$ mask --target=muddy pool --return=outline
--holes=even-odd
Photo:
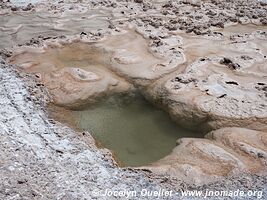
[[[97,141],[98,141],[105,147],[113,151],[114,154],[121,163],[125,166],[140,166],[149,164],[162,158],[170,153],[175,146],[177,138],[188,137],[204,137],[199,133],[193,132],[182,128],[172,121],[168,114],[162,110],[155,107],[148,102],[139,94],[134,94],[130,96],[126,96],[118,95],[107,98],[80,111],[73,111],[74,118],[77,124],[80,129],[89,131]]]

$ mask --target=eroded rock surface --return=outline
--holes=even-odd
[[[116,166],[112,159],[111,154],[107,149],[99,149],[94,145],[94,140],[88,132],[80,133],[75,132],[71,129],[47,117],[47,113],[43,109],[46,102],[46,95],[41,90],[40,86],[36,86],[36,83],[28,80],[25,84],[27,79],[25,74],[21,77],[11,69],[13,68],[0,60],[0,80],[1,84],[0,91],[0,135],[1,141],[0,146],[1,152],[0,156],[1,160],[0,181],[0,198],[8,200],[15,199],[86,199],[107,199],[104,195],[105,190],[134,190],[138,191],[137,199],[147,199],[149,198],[140,196],[140,191],[145,188],[153,190],[158,190],[163,187],[159,186],[158,182],[162,178],[153,181],[143,172],[132,169],[121,169]],[[109,199],[118,199],[112,196],[107,198]],[[92,191],[99,192],[99,195]]]
[[[19,54],[10,60],[17,59],[22,68],[29,73],[35,74],[40,81],[48,88],[56,104],[71,107],[76,107],[94,101],[95,99],[113,92],[123,92],[131,90],[131,85],[123,79],[119,77],[107,68],[110,56],[109,53],[99,54],[99,51],[105,51],[88,45],[80,43],[73,43],[72,45],[59,47],[55,49],[52,47],[48,47],[47,49],[38,51],[35,49],[31,49],[31,51],[23,50],[23,53]]]
[[[172,73],[169,77],[158,80],[152,87],[147,90],[146,94],[155,101],[163,106],[177,122],[190,126],[196,126],[205,130],[210,130],[230,126],[236,126],[245,127],[258,130],[267,130],[267,98],[265,89],[266,85],[267,70],[266,65],[266,32],[259,31],[249,34],[239,35],[237,38],[235,34],[215,39],[206,39],[210,36],[204,38],[192,36],[191,40],[187,36],[184,49],[188,64],[183,71],[176,73]]]
[[[159,57],[149,52],[146,40],[136,33],[130,31],[119,35],[110,36],[102,41],[85,43],[84,41],[75,41],[74,39],[69,43],[64,42],[65,44],[59,42],[56,46],[50,42],[39,48],[25,47],[15,50],[17,51],[9,60],[11,63],[18,64],[22,70],[35,74],[38,78],[49,90],[56,104],[71,107],[77,107],[86,103],[90,103],[101,96],[116,93],[130,92],[135,85],[140,86],[146,85],[165,74],[172,72],[177,68],[179,63],[172,62],[172,58],[164,57]],[[180,64],[184,61],[183,56],[180,56]]]
[[[174,148],[173,152],[169,155],[148,167],[148,169],[160,174],[167,174],[176,177],[178,177],[183,180],[190,183],[201,184],[213,181],[223,176],[228,176],[234,174],[263,172],[266,168],[266,153],[267,147],[266,142],[267,132],[255,131],[242,128],[223,128],[218,130],[210,132],[206,137],[208,139],[195,139],[189,138],[179,139],[177,142],[177,147]]]

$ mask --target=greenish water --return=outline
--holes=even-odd
[[[117,158],[121,162],[126,166],[142,166],[158,160],[169,154],[175,146],[177,138],[188,137],[203,137],[202,135],[182,128],[172,121],[167,113],[155,107],[148,102],[140,95],[134,95],[133,97],[117,96],[111,97],[91,106],[84,110],[80,111],[74,111],[74,115],[79,128],[89,131],[97,141],[98,141],[105,147],[113,151]]]

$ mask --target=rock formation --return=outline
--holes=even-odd
[[[149,166],[145,167],[159,174],[167,174],[171,176],[178,177],[188,183],[201,184],[213,181],[224,176],[228,176],[233,174],[263,172],[266,168],[267,163],[266,146],[267,132],[256,131],[243,128],[230,127],[232,128],[224,128],[213,131],[207,134],[205,139],[182,138],[177,141],[177,147],[174,148],[172,153],[164,158]]]

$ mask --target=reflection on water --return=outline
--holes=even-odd
[[[118,96],[112,97],[97,104],[93,105],[82,111],[74,111],[74,115],[79,128],[89,131],[103,146],[113,151],[119,160],[126,166],[142,166],[158,160],[170,153],[175,146],[177,138],[186,137],[201,137],[203,135],[183,129],[171,120],[168,114],[161,110],[154,107],[138,94],[133,97],[122,97]]]

